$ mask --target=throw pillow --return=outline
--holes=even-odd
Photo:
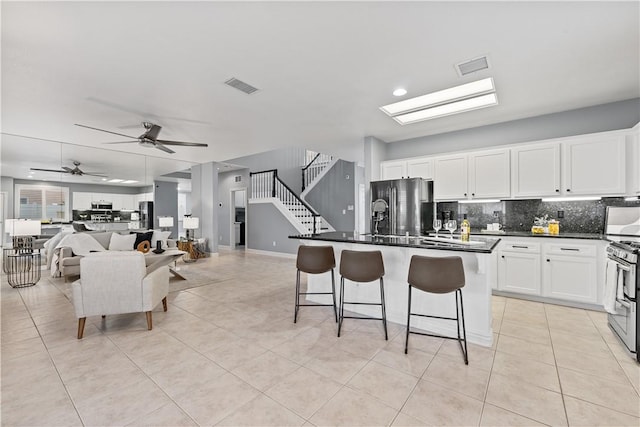
[[[157,248],[157,242],[159,239],[162,243],[162,249],[167,249],[168,247],[167,240],[169,237],[171,233],[171,231],[162,231],[154,230],[153,233],[151,241],[151,247],[155,249]]]
[[[131,234],[127,235],[122,235],[114,232],[111,236],[108,249],[112,251],[131,251],[136,239],[136,235]]]
[[[132,232],[131,234],[135,233],[136,237],[134,244],[132,248],[133,249],[137,249],[138,245],[144,241],[148,241],[150,244],[153,233],[153,231],[149,231],[147,232]]]

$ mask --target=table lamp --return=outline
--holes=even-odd
[[[167,231],[174,226],[174,218],[170,216],[165,216],[167,217],[158,217],[158,222],[159,226],[163,231]]]
[[[40,221],[23,219],[11,219],[6,221],[7,229],[10,235],[13,239],[13,248],[31,248],[33,245],[33,236],[37,236],[41,234],[41,225]]]
[[[187,240],[192,240],[191,231],[199,228],[199,218],[195,217],[185,216],[183,219],[183,226],[186,231],[186,236]]]

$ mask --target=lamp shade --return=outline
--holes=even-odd
[[[183,221],[183,225],[184,229],[195,229],[199,228],[199,218],[195,217],[184,217]]]
[[[12,220],[7,220],[7,229],[11,237],[12,236],[35,236],[41,234],[41,225],[40,221],[34,220],[30,220],[14,219]]]
[[[160,227],[173,227],[174,223],[174,218],[169,216],[170,217],[158,217],[158,222]]]

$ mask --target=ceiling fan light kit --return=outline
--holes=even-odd
[[[117,135],[132,139],[134,141],[120,141],[103,143],[107,144],[137,143],[142,146],[155,148],[170,154],[176,153],[171,149],[166,146],[168,145],[177,146],[200,147],[208,147],[208,144],[200,143],[165,140],[157,139],[162,127],[145,120],[141,125],[145,128],[145,132],[138,137],[123,134],[102,129],[80,124],[74,124],[77,126],[98,131]]]

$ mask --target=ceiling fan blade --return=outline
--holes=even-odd
[[[153,124],[151,128],[144,135],[144,137],[148,138],[154,141],[156,141],[160,131],[162,128],[161,126]]]
[[[83,175],[91,176],[102,177],[106,177],[109,176],[104,174],[98,173],[91,173],[83,172]]]
[[[119,133],[106,130],[93,127],[80,124],[73,124],[77,126],[86,128],[103,132],[117,135],[122,136],[133,139],[138,139],[135,137]]]
[[[12,136],[17,137],[29,139],[45,141],[50,142],[63,143],[68,144],[68,142],[61,141],[49,139],[35,137],[23,135],[1,132],[2,135]]]
[[[183,146],[202,147],[208,147],[208,144],[200,143],[189,142],[185,142],[166,140],[156,140],[156,142],[161,143],[167,145],[178,145]]]
[[[134,140],[136,141],[127,141],[109,142],[105,142],[102,144],[117,144],[132,143],[136,143],[140,141],[138,140]]]
[[[64,170],[54,170],[50,169],[34,168],[30,168],[30,170],[39,171],[51,172],[60,173],[69,173],[68,171]]]
[[[172,150],[160,143],[155,142],[157,143],[153,146],[158,149],[167,153],[172,154],[176,152]]]
[[[62,170],[63,168],[66,172],[70,173],[74,170],[73,169],[65,166],[62,166]]]
[[[155,114],[151,114],[147,112],[143,112],[129,107],[105,100],[93,97],[87,97],[86,100],[108,107],[119,110],[135,114],[147,121],[159,120],[166,119],[186,122],[199,124],[210,125],[211,122],[172,116],[160,116]],[[146,120],[151,119],[153,120]]]

